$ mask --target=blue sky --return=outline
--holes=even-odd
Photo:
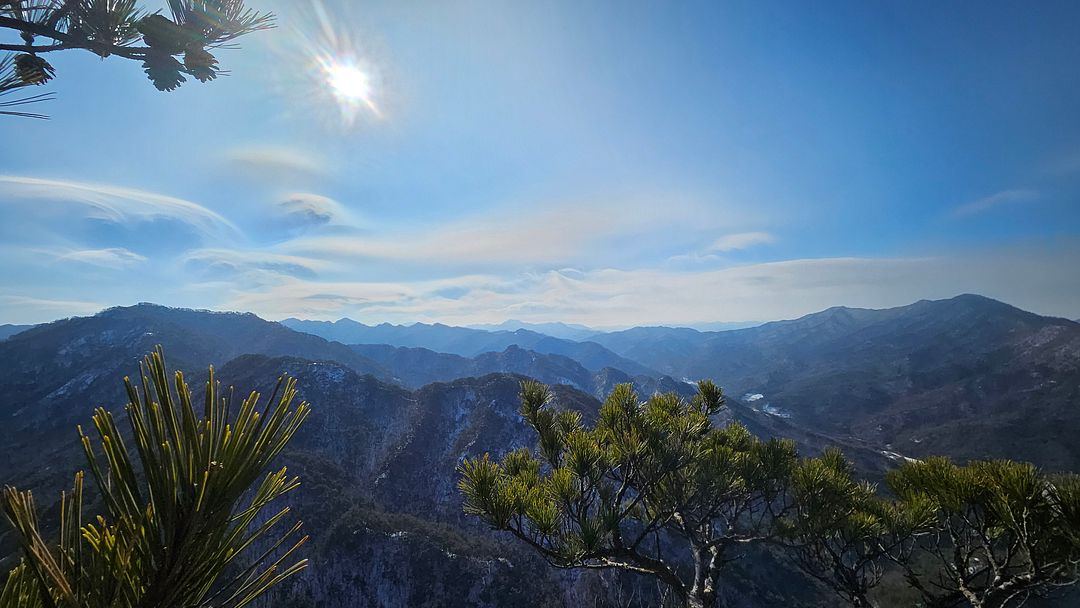
[[[277,11],[279,28],[242,39],[243,48],[218,54],[231,75],[205,85],[193,82],[172,93],[158,93],[133,63],[71,52],[49,56],[58,71],[49,121],[0,121],[0,322],[37,322],[143,301],[190,307],[252,311],[264,316],[467,324],[517,319],[611,326],[762,320],[793,317],[834,305],[882,307],[976,291],[1045,314],[1080,317],[1080,41],[1076,2],[579,3],[393,2],[294,2],[249,0],[252,7]],[[372,106],[344,102],[332,92],[323,63],[358,65],[370,78]]]

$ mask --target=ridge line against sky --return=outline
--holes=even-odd
[[[244,38],[243,49],[222,54],[233,74],[210,84],[159,94],[131,66],[72,53],[57,54],[52,121],[0,121],[8,145],[0,149],[0,323],[34,323],[147,300],[182,307],[245,310],[265,316],[470,325],[505,321],[580,323],[587,326],[692,325],[791,318],[837,305],[880,308],[973,291],[1045,315],[1080,317],[1080,84],[1077,4],[946,6],[920,1],[899,7],[839,1],[815,7],[743,2],[657,6],[558,2],[532,6],[322,2],[324,20],[294,2],[257,2],[279,13],[279,29]],[[367,69],[375,113],[334,96],[320,67],[328,58]]]

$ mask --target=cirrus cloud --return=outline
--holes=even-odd
[[[283,255],[265,251],[208,248],[189,251],[181,259],[190,268],[209,276],[235,280],[249,280],[256,276],[275,275],[305,278],[315,278],[319,270],[328,267],[328,263],[320,260],[298,256]]]
[[[318,177],[325,176],[328,172],[327,163],[312,153],[298,150],[290,147],[269,145],[258,145],[231,149],[224,154],[225,159],[234,169],[247,176],[261,180],[268,178],[276,180]]]
[[[950,215],[954,218],[962,218],[977,215],[1007,205],[1030,203],[1036,201],[1040,196],[1038,191],[1030,189],[1013,189],[1001,191],[956,207]]]
[[[521,210],[504,210],[436,225],[386,230],[377,235],[321,236],[299,238],[283,244],[281,249],[288,253],[335,259],[341,262],[372,259],[418,264],[434,268],[548,267],[579,263],[584,260],[620,263],[658,250],[665,251],[679,247],[679,241],[688,234],[699,235],[714,231],[719,220],[702,220],[707,214],[696,203],[681,201],[635,201],[555,204]],[[655,238],[657,233],[670,234],[671,238]]]
[[[759,245],[773,243],[776,239],[772,234],[764,232],[741,232],[722,236],[712,243],[708,249],[709,252],[727,252],[739,250],[744,250]]]
[[[207,238],[230,238],[240,234],[240,230],[223,216],[203,206],[188,200],[153,192],[113,185],[22,176],[0,175],[0,205],[12,208],[20,204],[35,203],[29,213],[40,217],[51,211],[60,211],[68,220],[74,212],[75,216],[122,225],[161,219],[180,222],[189,226]],[[42,202],[54,205],[53,209],[41,207]]]
[[[58,261],[70,261],[107,268],[116,269],[128,268],[147,262],[147,257],[133,252],[127,249],[119,247],[110,248],[75,250],[56,252],[52,252]]]
[[[563,321],[601,327],[653,324],[692,325],[729,321],[761,321],[796,317],[837,305],[877,308],[905,305],[919,299],[948,298],[965,292],[983,294],[1043,314],[1074,316],[1080,308],[1080,281],[1071,264],[1080,250],[1076,242],[1048,248],[1012,248],[928,257],[800,259],[695,271],[672,271],[654,268],[577,270],[571,269],[509,275],[471,275],[430,281],[388,282],[287,280],[261,292],[234,290],[225,302],[228,309],[251,310],[274,319],[295,316],[332,320],[346,315],[368,322],[436,321],[465,325],[518,319],[529,322]],[[447,287],[456,288],[452,298],[446,295]]]

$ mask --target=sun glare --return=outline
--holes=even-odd
[[[378,109],[374,102],[375,92],[371,75],[362,68],[351,62],[327,61],[323,65],[326,81],[341,105],[356,107],[361,105],[366,107],[377,116],[380,114]]]
[[[369,76],[357,67],[346,65],[338,65],[330,68],[328,75],[329,83],[337,94],[343,97],[356,100],[365,100],[371,96],[371,85]]]

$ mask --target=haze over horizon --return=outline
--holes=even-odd
[[[578,323],[592,327],[705,324],[793,318],[835,306],[882,308],[976,292],[1046,316],[1080,318],[1080,75],[1070,58],[1080,56],[1077,3],[872,6],[851,1],[816,7],[754,2],[685,4],[660,12],[643,5],[604,7],[563,2],[528,5],[323,1],[321,12],[277,0],[251,3],[278,13],[278,29],[243,38],[241,50],[223,54],[230,77],[164,94],[152,89],[138,70],[84,53],[58,53],[49,121],[5,120],[0,162],[0,323],[36,323],[147,300],[170,306],[254,312],[262,317],[469,325],[506,321]]]

